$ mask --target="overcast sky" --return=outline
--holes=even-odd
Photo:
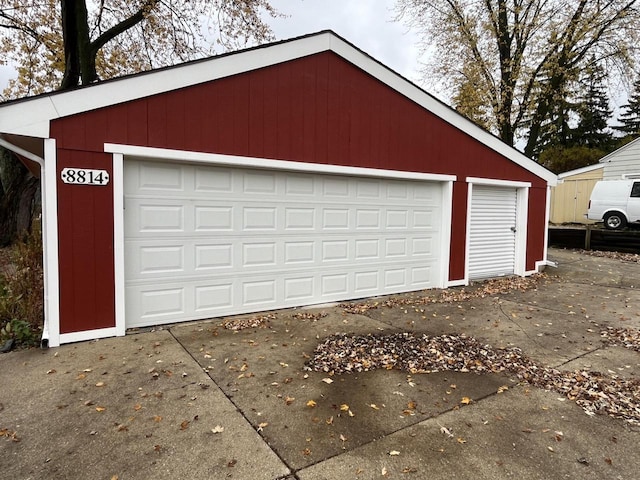
[[[276,39],[282,40],[323,30],[330,29],[373,57],[415,83],[418,79],[418,53],[415,36],[400,23],[392,22],[394,0],[271,0],[272,5],[289,17],[270,20]],[[0,66],[0,90],[4,88],[8,79],[16,74],[10,67]]]
[[[271,4],[289,17],[270,21],[276,37],[280,40],[328,29],[332,30],[387,66],[413,81],[418,80],[419,56],[416,46],[417,37],[400,23],[391,21],[394,17],[393,6],[396,0],[271,0]]]

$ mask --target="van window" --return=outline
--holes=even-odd
[[[631,192],[631,197],[640,197],[640,182],[634,182]]]

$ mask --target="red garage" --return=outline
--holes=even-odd
[[[322,33],[66,91],[0,104],[0,144],[18,153],[28,163],[39,163],[43,190],[46,318],[44,336],[50,345],[123,334],[129,328],[464,284],[471,280],[502,275],[529,275],[546,264],[546,233],[550,189],[557,177],[333,33]]]

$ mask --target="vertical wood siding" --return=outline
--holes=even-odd
[[[105,142],[315,163],[458,175],[454,188],[450,280],[463,278],[466,219],[466,177],[470,176],[532,182],[529,205],[530,225],[528,239],[527,269],[531,270],[543,256],[546,185],[544,181],[455,128],[334,54],[327,52],[243,74],[52,121],[52,137],[57,139],[61,167],[90,165],[111,170],[110,156],[101,153]],[[113,326],[113,240],[111,187],[85,189],[60,185],[59,195],[61,279],[61,319],[63,332]],[[95,265],[80,269],[77,259],[96,256]],[[90,307],[91,316],[82,307]]]

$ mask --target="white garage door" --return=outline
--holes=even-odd
[[[470,216],[469,247],[468,258],[470,279],[477,279],[514,274],[515,266],[516,238],[517,198],[517,190],[512,188],[478,185],[473,185]]]
[[[440,259],[440,205],[442,197],[441,183],[311,174],[280,171],[127,160],[125,164],[125,298],[127,327],[141,326],[318,303],[415,290],[442,285]]]

